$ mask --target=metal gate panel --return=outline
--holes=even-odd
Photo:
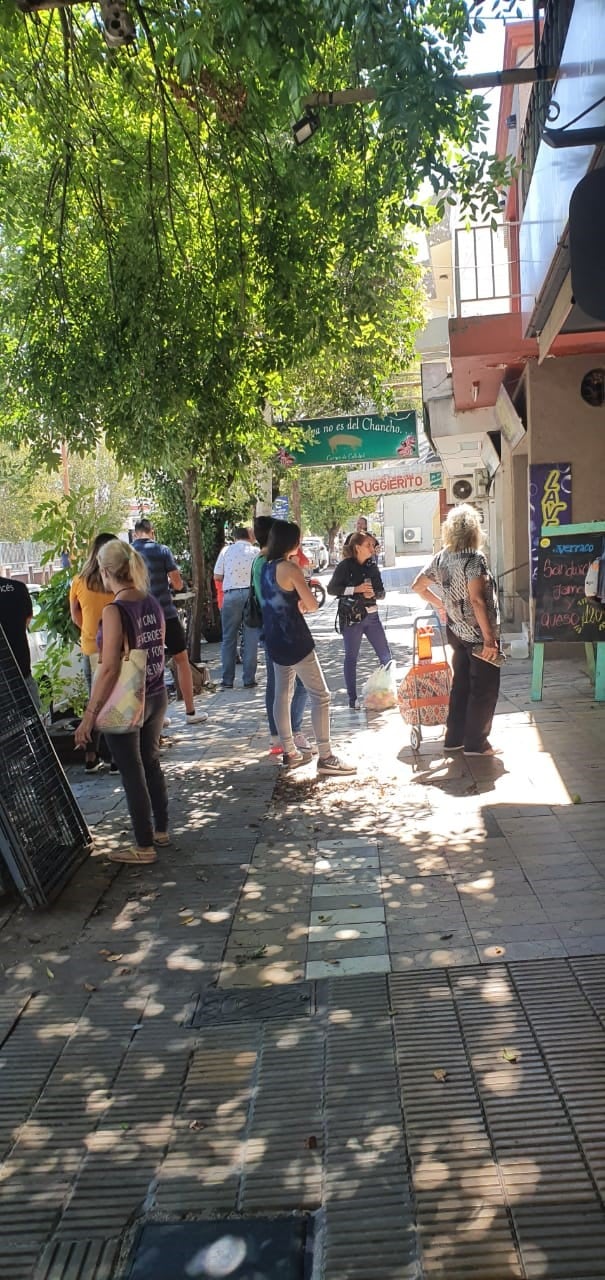
[[[18,890],[30,906],[45,906],[56,896],[90,852],[90,834],[4,633],[0,625],[0,854]]]

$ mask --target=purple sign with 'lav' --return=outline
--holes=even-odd
[[[531,580],[532,595],[534,594],[538,567],[538,547],[542,526],[552,526],[567,525],[572,522],[572,493],[571,462],[531,464],[529,470],[529,525]]]

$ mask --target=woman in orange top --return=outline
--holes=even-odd
[[[107,592],[102,582],[98,558],[100,548],[114,539],[115,535],[107,533],[101,533],[95,537],[90,549],[88,557],[79,574],[73,578],[70,589],[70,611],[73,622],[80,631],[80,641],[83,658],[83,669],[90,695],[92,679],[91,664],[91,656],[97,653],[97,635],[103,610],[105,606],[113,602],[114,596],[112,592]],[[99,735],[95,735],[85,756],[85,772],[95,772],[104,765],[98,753]]]

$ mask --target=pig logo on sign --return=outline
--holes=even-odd
[[[363,441],[361,437],[350,434],[341,433],[331,437],[329,441],[330,450],[334,453],[338,448],[348,448],[356,450],[362,447]]]

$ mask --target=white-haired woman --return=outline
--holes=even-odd
[[[483,536],[479,513],[471,506],[463,504],[451,509],[442,528],[443,548],[412,583],[412,589],[435,608],[446,612],[448,640],[452,648],[453,681],[450,697],[445,740],[445,752],[462,750],[468,755],[488,756],[495,754],[489,738],[500,685],[499,609],[495,585],[482,550]],[[441,595],[434,590],[434,585],[441,587]]]
[[[156,860],[155,845],[162,846],[169,844],[167,794],[159,753],[159,741],[167,704],[167,696],[164,681],[164,655],[165,621],[160,603],[149,593],[147,568],[140,554],[124,542],[114,539],[99,549],[98,560],[104,589],[113,593],[114,600],[103,609],[98,646],[102,654],[102,664],[88,705],[75,735],[76,745],[85,747],[91,741],[96,717],[114,688],[119,676],[124,637],[126,632],[130,648],[147,649],[144,723],[141,728],[125,734],[104,733],[108,747],[121,775],[136,842],[131,848],[111,850],[109,857],[115,861],[133,863],[150,863]]]

